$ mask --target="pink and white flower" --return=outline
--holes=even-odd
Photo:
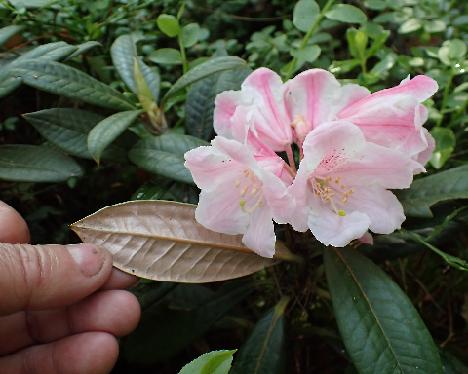
[[[405,218],[402,207],[397,199],[388,189],[408,188],[412,182],[414,161],[398,152],[367,141],[358,127],[345,121],[326,123],[310,133],[306,138],[303,145],[304,157],[301,162],[298,172],[290,191],[295,200],[294,208],[291,212],[290,221],[296,231],[305,231],[309,228],[316,238],[324,244],[339,247],[346,245],[352,240],[361,238],[369,229],[375,233],[388,234],[399,228]]]
[[[262,256],[271,257],[274,253],[275,238],[273,220],[278,223],[290,223],[297,232],[310,229],[317,239],[326,245],[343,246],[355,239],[371,241],[369,231],[380,234],[389,234],[400,227],[405,218],[402,207],[390,189],[409,188],[414,174],[422,171],[434,148],[434,140],[423,125],[427,118],[427,110],[421,103],[437,91],[437,83],[430,78],[422,75],[402,81],[399,86],[373,93],[356,84],[341,85],[330,72],[320,69],[310,69],[283,84],[277,74],[265,67],[254,71],[243,83],[240,91],[227,91],[218,95],[215,100],[214,127],[217,134],[210,147],[200,147],[185,154],[186,166],[190,170],[197,185],[202,190],[195,218],[208,229],[228,234],[243,234],[243,242]],[[292,146],[294,142],[299,148],[300,165],[297,175]],[[289,165],[275,153],[286,152]]]
[[[286,184],[267,167],[259,166],[266,160],[256,161],[252,150],[246,145],[236,141],[217,136],[212,142],[212,146],[202,146],[185,153],[185,166],[191,171],[194,181],[201,190],[198,206],[196,210],[196,220],[204,226],[214,231],[227,234],[244,234],[243,243],[257,253],[265,257],[273,257],[275,250],[275,236],[272,218],[279,223],[284,223],[284,206],[288,206],[289,197]],[[276,155],[276,164],[285,163]]]

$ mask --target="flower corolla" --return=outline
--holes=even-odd
[[[186,164],[201,192],[196,217],[197,221],[211,230],[228,234],[243,234],[243,243],[262,256],[272,257],[275,250],[275,236],[273,223],[289,223],[297,231],[311,230],[316,239],[325,244],[340,247],[355,239],[369,237],[368,230],[380,234],[389,234],[400,227],[405,218],[402,206],[390,190],[408,188],[414,175],[422,171],[434,148],[434,140],[423,125],[429,115],[422,102],[437,92],[437,83],[429,77],[421,75],[403,80],[398,86],[373,93],[356,84],[341,85],[330,72],[320,69],[310,69],[284,83],[276,73],[266,68],[259,68],[248,76],[238,91],[225,91],[215,98],[214,128],[218,136],[212,142],[211,146],[197,148],[186,153]]]

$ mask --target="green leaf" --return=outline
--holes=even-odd
[[[137,89],[134,74],[134,58],[137,57],[137,42],[142,38],[132,34],[126,34],[118,37],[113,43],[111,47],[111,56],[113,64],[122,79],[132,92],[137,93]]]
[[[184,167],[184,154],[188,151],[199,146],[208,145],[208,143],[200,139],[187,135],[166,133],[160,136],[143,139],[140,141],[130,150],[129,155],[130,160],[140,167],[150,172],[157,174],[179,181],[187,183],[194,183],[190,171]]]
[[[447,253],[439,249],[427,241],[417,233],[408,231],[401,232],[402,237],[407,237],[425,246],[440,256],[451,266],[459,270],[464,271],[468,271],[468,262],[460,258]]]
[[[236,350],[222,350],[220,351],[213,351],[202,355],[192,361],[188,364],[183,367],[179,373],[180,374],[229,374],[230,369],[232,364],[233,356]]]
[[[188,86],[208,76],[216,73],[222,71],[245,67],[247,66],[245,61],[239,57],[231,56],[221,56],[219,57],[214,57],[203,63],[194,67],[181,77],[180,77],[166,94],[163,99],[164,103],[169,98]]]
[[[151,96],[155,103],[159,100],[160,87],[161,82],[160,77],[159,73],[156,68],[150,67],[144,63],[142,57],[137,58],[139,70],[143,77],[144,81],[148,88],[151,93]],[[135,77],[137,81],[139,77]]]
[[[367,16],[363,11],[356,7],[351,5],[345,4],[337,4],[332,7],[333,8],[324,15],[329,19],[347,23],[365,23],[367,20]]]
[[[194,294],[194,290],[200,289],[200,285],[180,284],[162,300],[150,306],[144,311],[139,325],[134,333],[127,337],[123,349],[123,355],[130,362],[145,365],[151,365],[158,362],[166,362],[189,344],[207,332],[211,326],[224,316],[235,306],[247,297],[254,289],[251,282],[240,280],[242,281],[226,282],[214,292],[198,292]],[[184,290],[188,292],[179,292]]]
[[[77,48],[64,42],[57,42],[53,43],[50,43],[39,46],[25,53],[6,65],[0,68],[0,98],[7,95],[21,85],[21,79],[14,75],[11,70],[17,65],[29,59],[51,60],[52,61],[59,60],[67,56],[69,56],[75,52]]]
[[[19,182],[61,182],[73,177],[78,177],[82,175],[82,170],[78,164],[72,159],[59,151],[48,147],[42,146],[17,144],[19,145],[9,144],[11,145],[0,145],[0,179]]]
[[[263,317],[255,326],[250,336],[239,351],[233,368],[230,374],[242,374],[246,373],[253,374],[275,374],[283,372],[283,365],[285,361],[285,328],[284,313],[290,297],[283,297],[278,304]]]
[[[31,9],[32,8],[40,8],[45,7],[58,1],[59,0],[8,0],[14,7],[18,9],[25,8]]]
[[[134,106],[121,94],[110,87],[100,82],[81,71],[66,65],[52,61],[44,61],[26,60],[15,66],[12,70],[12,74],[21,78],[22,82],[35,88],[74,99],[81,100],[88,103],[107,108],[121,110],[134,109]]]
[[[459,39],[454,39],[443,42],[442,47],[438,50],[438,57],[444,64],[448,65],[452,65],[452,63],[458,62],[462,61],[465,55],[467,50],[466,43]]]
[[[179,51],[175,49],[171,48],[162,48],[152,52],[148,58],[152,61],[159,64],[181,64],[182,62],[182,58]]]
[[[185,25],[182,29],[181,38],[183,46],[187,48],[191,47],[197,43],[199,39],[200,27],[197,23],[191,23],[187,25]]]
[[[89,152],[98,164],[104,150],[120,135],[133,123],[142,111],[140,110],[133,110],[131,111],[127,111],[116,113],[102,120],[90,131],[87,139],[87,143]]]
[[[307,33],[319,16],[320,12],[320,8],[317,3],[313,0],[299,0],[296,4],[293,11],[293,23],[295,27],[301,31],[302,31]]]
[[[306,62],[311,63],[312,63],[320,56],[321,52],[321,48],[317,45],[309,45],[297,50],[293,50],[291,53],[292,56],[296,58],[296,63],[294,71],[296,71],[300,69]]]
[[[200,138],[207,140],[211,139],[213,134],[213,122],[214,102],[216,95],[222,92],[230,90],[239,90],[242,83],[247,76],[251,73],[251,69],[247,67],[220,72],[207,77],[193,84],[189,90],[187,96],[185,110],[185,127],[188,134]]]
[[[0,29],[0,46],[1,46],[6,43],[9,39],[21,31],[24,27],[25,26],[17,25],[9,25],[11,26],[7,26]]]
[[[447,23],[442,20],[437,19],[433,20],[429,20],[425,21],[424,26],[425,31],[429,32],[430,33],[436,33],[445,31],[447,28]]]
[[[372,373],[443,373],[438,351],[426,327],[406,294],[378,267],[355,249],[327,247],[325,251],[325,268],[337,324],[345,345],[354,365],[361,374]]]
[[[468,373],[468,366],[467,366],[456,357],[451,354],[448,351],[442,350],[439,352],[441,353],[441,357],[444,367],[444,374],[461,374]]]
[[[412,18],[404,22],[399,28],[398,32],[401,34],[405,34],[410,33],[416,31],[420,29],[422,25],[421,20]]]
[[[434,138],[436,143],[436,147],[432,155],[430,162],[434,168],[439,169],[443,166],[450,157],[455,147],[456,139],[455,135],[451,129],[439,127],[436,127],[431,130],[431,134]]]
[[[170,37],[175,37],[179,34],[180,30],[179,22],[178,22],[177,18],[171,15],[163,14],[161,14],[157,19],[157,24],[160,30],[165,34]]]
[[[103,45],[96,41],[88,41],[83,43],[76,46],[76,50],[71,54],[67,56],[67,60],[71,58],[79,56],[83,54],[84,54],[90,50]]]
[[[67,108],[53,108],[25,114],[23,116],[43,137],[67,153],[71,155],[88,159],[93,159],[88,150],[87,141],[88,134],[99,122],[103,120],[103,117],[97,114],[83,110]],[[111,159],[122,159],[123,149],[116,147],[112,147],[103,157]]]
[[[456,199],[468,198],[468,166],[466,165],[450,169],[422,178],[415,180],[412,184],[410,189],[398,191],[398,198],[404,207],[406,215],[420,217],[432,217],[431,206],[439,202]]]

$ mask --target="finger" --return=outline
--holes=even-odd
[[[118,290],[111,290],[97,293],[79,303],[64,309],[41,311],[20,312],[0,319],[0,356],[11,353],[31,345],[51,342],[73,334],[96,331],[107,332],[115,336],[123,336],[128,334],[136,328],[140,317],[140,306],[135,296],[128,291]]]
[[[29,230],[25,221],[16,210],[8,205],[1,201],[0,202],[0,242],[13,243],[25,243],[29,242],[30,238]]]
[[[101,287],[107,280],[110,274],[112,266],[112,259],[108,252],[90,244],[70,245],[65,246],[55,245],[0,244],[0,315],[5,315],[24,310],[35,310],[48,309],[70,305],[86,297]]]
[[[115,337],[105,332],[89,332],[67,337],[61,340],[51,343],[28,348],[13,355],[0,358],[0,368],[2,373],[18,373],[27,374],[31,373],[52,374],[104,374],[109,373],[117,360],[118,352],[118,345]]]
[[[120,269],[113,268],[110,276],[106,283],[101,287],[102,290],[111,289],[125,289],[130,287],[134,285],[138,282],[138,278],[135,276],[124,272],[119,270]]]

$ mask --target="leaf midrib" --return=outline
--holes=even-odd
[[[274,329],[276,326],[281,316],[274,312],[273,313],[273,317],[270,325],[268,329],[259,354],[256,363],[253,374],[259,373],[258,372],[260,366],[260,363],[263,359],[267,347],[267,343],[268,343],[270,339]]]
[[[333,248],[337,256],[342,262],[348,271],[368,305],[372,316],[374,319],[376,324],[380,330],[389,347],[393,357],[397,364],[397,366],[401,372],[404,372],[401,364],[391,344],[390,340],[387,336],[382,326],[379,321],[371,303],[365,292],[353,271],[339,251],[335,248]]]
[[[207,242],[196,240],[185,239],[175,238],[167,236],[163,236],[155,234],[147,234],[136,232],[124,232],[106,229],[95,229],[90,227],[82,226],[75,224],[73,224],[69,227],[76,232],[76,231],[81,229],[86,230],[104,233],[112,234],[125,235],[148,238],[155,240],[173,241],[174,242],[184,244],[188,244],[213,247],[246,253],[246,254],[255,255],[255,253],[246,247],[242,247],[233,245],[224,244],[212,242]]]

